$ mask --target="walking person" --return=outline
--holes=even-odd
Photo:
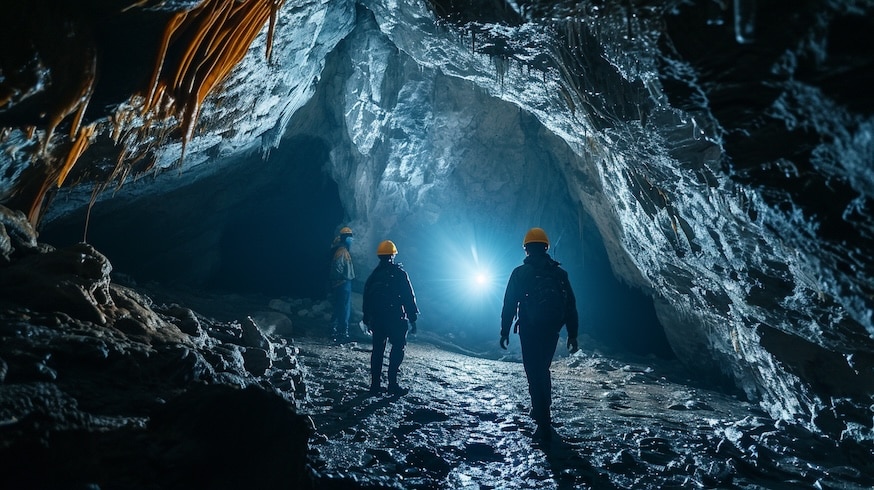
[[[523,264],[513,269],[505,293],[501,317],[500,348],[507,349],[511,325],[516,319],[516,330],[519,334],[523,363],[528,382],[531,401],[531,415],[537,426],[533,437],[547,439],[552,436],[551,403],[552,386],[550,368],[562,326],[567,327],[567,347],[572,353],[578,349],[578,316],[575,297],[569,282],[567,272],[548,255],[549,241],[544,229],[532,227],[524,236],[523,245],[526,255]]]
[[[348,342],[349,338],[349,322],[351,314],[351,304],[352,282],[355,278],[355,274],[350,251],[354,238],[351,228],[344,226],[339,230],[339,236],[335,238],[332,248],[332,258],[329,273],[329,293],[332,305],[332,318],[331,322],[332,332],[332,341],[336,344]]]
[[[395,263],[397,248],[391,240],[385,240],[378,245],[377,252],[379,263],[368,278],[365,284],[363,299],[363,322],[372,336],[371,373],[370,395],[376,396],[382,393],[382,370],[387,342],[391,343],[388,368],[388,394],[401,395],[408,393],[408,388],[403,388],[397,383],[400,365],[404,358],[408,324],[410,333],[415,334],[417,330],[416,323],[419,314],[413,289],[407,274],[399,263]]]

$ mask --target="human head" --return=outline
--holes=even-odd
[[[378,245],[377,250],[377,254],[380,260],[384,260],[393,261],[394,257],[398,252],[396,247],[394,243],[390,240],[384,240]]]
[[[541,253],[545,253],[549,247],[549,240],[546,233],[542,228],[535,227],[528,230],[523,240],[523,247],[528,255]]]
[[[347,247],[350,246],[354,239],[354,235],[352,230],[349,226],[344,226],[339,230],[340,238],[341,243],[345,244]]]

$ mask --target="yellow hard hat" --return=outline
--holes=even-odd
[[[353,232],[351,228],[346,226],[344,226],[339,230],[339,234],[342,235],[353,235]]]
[[[543,229],[538,227],[534,227],[527,232],[523,241],[523,247],[531,243],[543,243],[549,246],[549,240],[546,233]]]
[[[395,255],[398,253],[397,249],[395,245],[392,241],[388,240],[383,240],[379,245],[377,249],[377,255]]]

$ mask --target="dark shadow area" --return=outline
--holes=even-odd
[[[320,298],[324,296],[328,249],[336,227],[344,215],[336,183],[322,172],[329,150],[321,139],[301,136],[288,141],[265,161],[256,155],[218,171],[214,174],[156,197],[145,197],[127,201],[110,199],[95,206],[91,215],[87,238],[89,243],[106,255],[112,264],[114,273],[127,275],[138,283],[153,281],[230,292]],[[40,233],[40,240],[55,246],[64,246],[82,241],[86,210],[81,210],[48,225]]]
[[[601,235],[593,223],[587,222],[584,226],[584,236],[588,237],[585,243],[585,260],[581,290],[576,292],[580,314],[580,333],[587,333],[610,348],[620,352],[628,352],[638,355],[653,355],[669,359],[675,357],[666,338],[663,328],[657,318],[652,299],[639,290],[622,283],[613,274]]]
[[[320,139],[297,137],[286,143],[269,158],[268,164],[284,169],[255,196],[244,204],[244,208],[225,223],[219,241],[219,263],[207,286],[218,289],[317,298],[325,297],[327,268],[329,263],[329,247],[334,231],[344,215],[336,183],[323,174],[322,169],[328,158],[329,149]]]
[[[557,433],[550,439],[538,442],[537,446],[543,451],[555,477],[555,483],[559,489],[593,488],[602,489],[613,489],[618,488],[610,479],[606,472],[594,466],[586,459],[580,455],[580,449],[569,443]]]

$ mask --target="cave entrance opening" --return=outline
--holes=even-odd
[[[107,257],[112,264],[114,279],[140,284],[155,282],[165,286],[186,286],[216,292],[316,298],[324,297],[329,248],[335,229],[344,216],[336,183],[323,172],[329,153],[328,145],[318,138],[300,136],[285,142],[266,159],[257,154],[231,162],[215,162],[211,174],[184,185],[178,185],[180,177],[167,173],[157,176],[149,188],[157,190],[134,199],[122,195],[96,204],[92,212],[88,232],[88,242]],[[58,247],[82,241],[86,212],[83,208],[49,224],[41,232],[40,240]],[[162,185],[176,185],[173,190],[157,191]]]
[[[325,298],[330,244],[337,227],[345,217],[337,185],[323,170],[329,156],[329,146],[319,138],[298,135],[286,141],[272,153],[264,164],[271,169],[269,178],[241,206],[225,223],[218,244],[219,254],[215,271],[208,282],[209,287],[225,290],[317,299]]]

